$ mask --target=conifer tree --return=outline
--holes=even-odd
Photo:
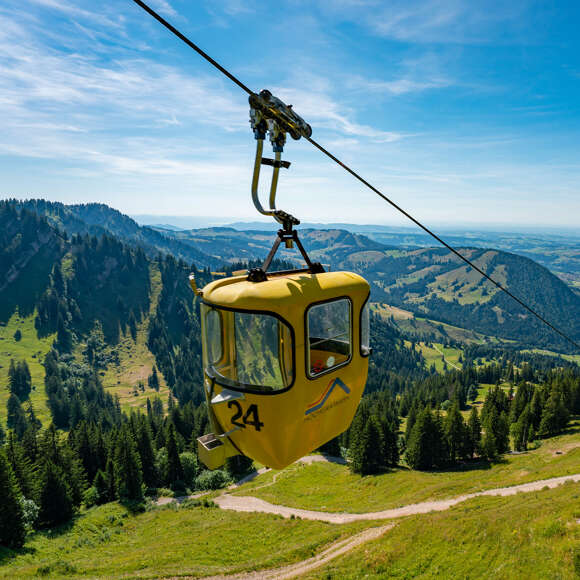
[[[142,467],[135,441],[130,431],[127,427],[123,427],[120,431],[116,442],[114,459],[116,488],[118,496],[123,499],[132,500],[141,500],[143,496],[142,493]]]
[[[384,457],[384,446],[383,435],[379,421],[375,415],[370,415],[362,428],[351,449],[351,459],[353,471],[362,475],[366,475],[379,473],[383,468],[385,464]]]
[[[544,404],[543,389],[535,388],[533,394],[530,406],[530,411],[531,431],[530,440],[534,439],[537,435],[539,430],[542,414]]]
[[[465,424],[456,401],[449,410],[445,418],[444,425],[445,436],[447,441],[447,445],[449,453],[449,460],[453,463],[456,461],[465,454],[463,450],[464,446]]]
[[[64,475],[62,469],[49,460],[45,460],[41,470],[40,479],[40,501],[39,522],[42,527],[52,527],[70,520],[74,512],[74,508],[70,490]]]
[[[349,451],[350,461],[349,466],[352,472],[361,474],[363,471],[363,461],[362,438],[364,427],[369,417],[369,414],[367,406],[364,401],[359,406],[349,430]]]
[[[500,414],[499,418],[496,431],[494,433],[496,441],[497,450],[499,454],[503,454],[509,450],[509,425],[507,413],[504,411]]]
[[[105,476],[107,492],[106,499],[107,502],[114,501],[117,497],[117,489],[115,473],[115,465],[112,459],[109,458],[106,465]]]
[[[3,453],[0,449],[0,545],[13,549],[22,547],[24,543],[26,533],[23,512],[20,500],[20,494],[17,483],[9,463]]]
[[[24,497],[31,499],[36,499],[38,486],[37,475],[35,468],[21,443],[15,439],[13,433],[9,432],[6,448],[6,456],[17,482],[19,488]]]
[[[18,397],[22,401],[27,399],[31,391],[31,377],[29,367],[25,360],[24,360],[15,364],[13,359],[11,359],[8,376],[9,376],[9,386],[10,392]]]
[[[26,412],[28,424],[31,429],[35,435],[41,429],[42,425],[41,421],[37,417],[35,413],[32,401],[28,401],[28,406]]]
[[[179,456],[179,452],[177,447],[175,429],[172,423],[170,424],[166,440],[167,440],[167,449],[168,471],[167,475],[169,484],[173,486],[177,482],[184,482],[184,473]]]
[[[159,391],[160,385],[156,367],[154,364],[152,371],[152,373],[148,378],[148,386],[153,389],[157,391]]]
[[[469,387],[467,395],[467,400],[474,402],[477,397],[477,389],[476,385],[472,383]]]
[[[529,439],[531,424],[530,404],[527,404],[516,422],[511,424],[510,430],[513,440],[515,451],[525,451],[527,448],[527,444]]]
[[[494,460],[498,457],[496,442],[493,432],[486,430],[482,438],[481,445],[481,457],[490,461]]]
[[[470,444],[469,450],[471,458],[475,454],[480,454],[481,436],[481,424],[479,419],[477,407],[473,406],[468,420],[468,429]]]
[[[562,392],[557,388],[553,388],[543,409],[539,429],[539,433],[540,437],[546,437],[560,433],[565,427],[569,419],[569,413],[565,406],[563,401]]]
[[[426,408],[418,414],[417,419],[411,433],[406,452],[406,458],[407,462],[412,469],[427,470],[437,465],[440,465],[443,459],[442,455],[444,448],[442,437],[443,433],[440,424],[440,418],[434,417],[430,409]]]
[[[9,398],[7,404],[7,427],[13,430],[17,437],[20,439],[28,427],[28,422],[24,411],[21,405],[20,400],[16,394],[12,393]]]
[[[148,423],[145,421],[141,421],[138,431],[137,440],[137,445],[142,467],[143,479],[144,482],[147,487],[155,487],[157,484],[157,475],[155,467],[155,453],[153,447],[151,432]]]
[[[416,420],[418,411],[415,401],[413,401],[407,417],[407,420],[405,434],[405,441],[408,443],[410,439],[411,432]]]
[[[100,505],[109,501],[111,501],[106,475],[103,471],[99,469],[93,481],[93,486],[97,492],[97,505]]]

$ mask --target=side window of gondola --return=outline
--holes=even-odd
[[[360,326],[360,351],[362,356],[366,357],[371,354],[370,339],[370,311],[369,300],[367,299],[361,311]]]
[[[310,306],[307,312],[308,356],[308,368],[310,377],[314,377],[347,363],[351,357],[351,337],[352,333],[351,314],[351,301],[345,297],[335,300]]]
[[[213,365],[217,363],[223,357],[222,342],[222,330],[220,313],[214,309],[207,309],[205,316],[205,328],[207,348],[207,354],[208,364]]]

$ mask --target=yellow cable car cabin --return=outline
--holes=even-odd
[[[250,96],[250,121],[257,143],[252,182],[252,200],[257,210],[282,224],[275,242],[262,267],[251,270],[247,275],[214,281],[198,291],[191,276],[191,287],[202,297],[201,314],[204,387],[212,433],[198,438],[199,457],[211,470],[221,466],[227,457],[243,454],[267,466],[281,469],[343,432],[350,426],[363,392],[368,374],[369,338],[369,284],[359,275],[348,272],[325,272],[321,264],[311,262],[293,227],[301,222],[294,217],[276,208],[275,199],[280,169],[289,167],[290,163],[281,159],[287,132],[295,139],[311,136],[311,127],[288,106],[265,90]],[[288,249],[297,246],[307,266],[304,270],[268,273],[268,269],[282,241]],[[257,194],[261,165],[273,167],[268,209],[264,209]],[[262,158],[263,143],[268,132],[275,155],[274,159]]]
[[[369,347],[368,283],[359,275],[348,272],[316,273],[297,271],[269,274],[263,282],[252,282],[245,275],[214,281],[199,292],[202,297],[201,313],[204,378],[204,387],[213,433],[200,438],[198,447],[200,458],[209,468],[219,467],[229,455],[243,454],[269,467],[281,469],[345,431],[353,419],[367,380]]]

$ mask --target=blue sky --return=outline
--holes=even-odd
[[[358,0],[262,2],[234,0],[209,1],[151,0],[150,4],[254,90],[269,88],[312,124],[315,138],[426,224],[464,226],[481,224],[578,226],[580,219],[580,39],[577,28],[580,6],[577,2],[375,1]],[[68,203],[100,201],[131,214],[195,215],[254,220],[249,190],[255,144],[248,124],[247,96],[129,0],[4,0],[0,6],[0,194],[4,197],[43,197]],[[278,205],[306,221],[403,224],[405,219],[303,140],[287,144],[284,156],[293,166],[281,176]]]

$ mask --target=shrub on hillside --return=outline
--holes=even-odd
[[[232,482],[228,474],[225,470],[213,470],[215,471],[204,470],[196,479],[196,489],[203,490],[212,490],[222,488]]]

